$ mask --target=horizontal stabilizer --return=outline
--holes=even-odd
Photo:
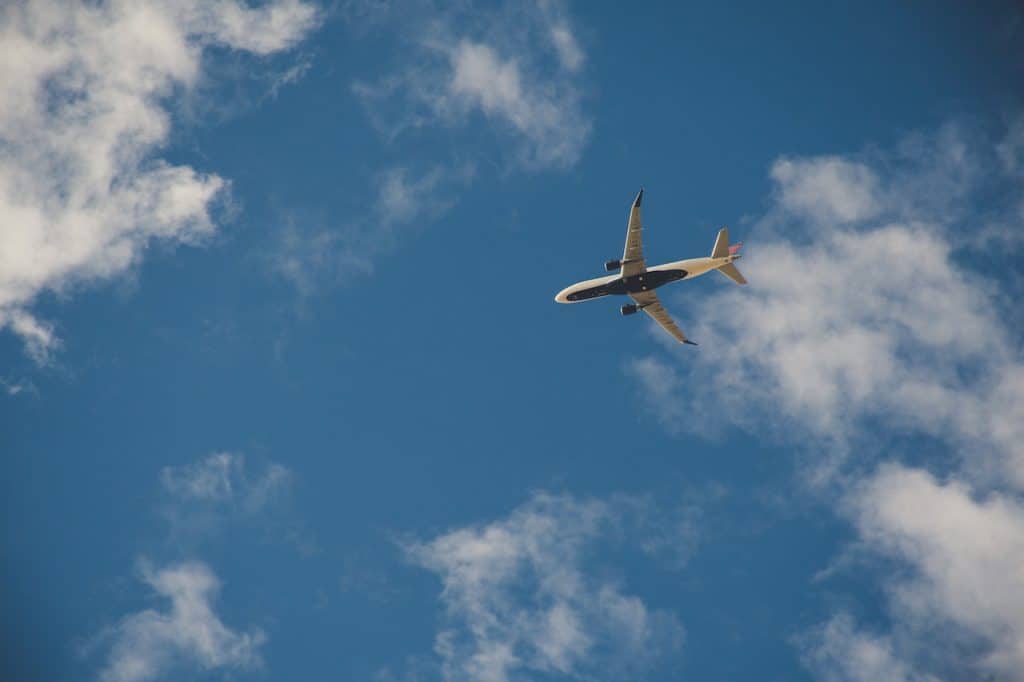
[[[718,271],[736,283],[742,285],[747,284],[747,281],[733,263],[728,263],[718,268]]]

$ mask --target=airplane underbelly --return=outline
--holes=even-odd
[[[627,278],[604,279],[576,284],[562,291],[556,297],[556,301],[567,303],[573,303],[611,295],[623,295],[652,290],[670,282],[685,278],[689,274],[683,269],[650,270]]]
[[[577,302],[610,295],[625,295],[627,291],[622,280],[615,280],[615,281],[570,292],[565,297],[566,302]]]
[[[669,270],[651,270],[622,280],[625,287],[625,293],[638,293],[655,289],[665,284],[685,278],[688,274],[686,270],[680,269],[673,269]]]

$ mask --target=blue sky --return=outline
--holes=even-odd
[[[1024,361],[1021,356],[1024,14],[1010,4],[824,7],[817,3],[696,3],[639,8],[609,3],[441,3],[190,0],[74,4],[33,0],[0,9],[0,437],[4,465],[3,660],[4,679],[136,681],[189,679],[478,680],[1024,680]],[[745,243],[745,289],[713,274],[663,290],[663,302],[700,347],[679,347],[642,316],[622,319],[613,300],[559,307],[552,296],[621,253],[629,204],[641,186],[648,262],[705,256],[722,224]]]

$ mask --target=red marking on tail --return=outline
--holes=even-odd
[[[742,246],[742,242],[740,242],[735,244],[728,247],[729,253],[730,255],[734,255],[740,250]]]

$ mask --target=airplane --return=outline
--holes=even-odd
[[[627,316],[643,310],[680,343],[698,345],[688,338],[664,308],[653,290],[671,282],[693,278],[715,269],[737,284],[743,285],[748,283],[733,263],[742,256],[738,253],[743,243],[729,245],[728,227],[723,227],[718,233],[710,257],[682,260],[648,268],[645,263],[642,246],[641,204],[644,192],[642,188],[633,202],[628,219],[626,242],[622,259],[605,262],[605,270],[611,272],[619,269],[619,274],[581,281],[564,289],[554,297],[557,303],[577,303],[609,295],[629,295],[634,302],[620,306],[621,315]]]

